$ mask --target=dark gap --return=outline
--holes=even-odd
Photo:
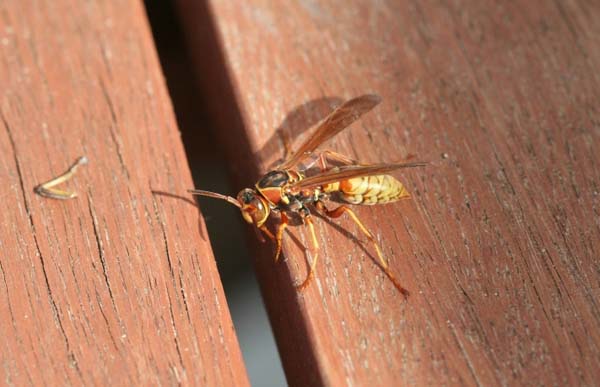
[[[206,108],[204,97],[196,86],[194,72],[185,48],[179,23],[170,2],[157,2],[147,0],[146,8],[163,71],[188,159],[196,185],[204,189],[222,193],[235,194],[229,182],[229,173],[223,151],[210,128],[213,124],[210,119],[210,115]],[[245,257],[248,252],[238,249],[243,246],[244,235],[241,229],[242,225],[239,219],[233,226],[228,220],[239,216],[238,210],[223,203],[212,203],[215,205],[203,205],[202,210],[209,229],[209,235],[223,283],[231,284],[238,277],[251,270],[251,265]],[[243,243],[231,243],[239,240]],[[228,238],[221,238],[225,234]]]
[[[185,44],[183,32],[172,1],[146,1],[145,5],[162,67],[196,187],[235,196],[239,187],[231,187],[229,176],[233,175],[235,181],[251,181],[250,176],[243,177],[241,172],[229,169],[225,155],[226,150],[221,145],[223,140],[215,128],[224,127],[219,117],[231,121],[236,114],[241,125],[239,113],[211,111],[211,103],[204,87],[197,87],[203,82],[197,78]],[[285,381],[273,337],[251,265],[250,255],[246,245],[246,236],[239,210],[224,202],[202,198],[200,203],[224,288],[250,379],[254,385],[284,385]],[[218,60],[209,59],[212,66],[221,66]],[[249,150],[248,144],[241,144],[235,148]],[[200,26],[205,25],[206,20],[197,20]],[[234,141],[244,141],[244,139],[230,139]]]

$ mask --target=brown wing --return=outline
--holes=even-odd
[[[314,132],[290,157],[277,167],[277,169],[289,169],[293,167],[308,156],[320,145],[333,137],[347,127],[365,113],[369,111],[382,101],[378,95],[367,94],[347,101],[338,107],[323,120],[315,126],[317,126]]]
[[[398,169],[427,166],[427,162],[411,162],[409,163],[405,163],[364,165],[354,165],[338,167],[314,176],[308,177],[290,185],[291,190],[297,190],[305,188],[310,188],[340,181],[356,177],[368,176],[385,174]]]

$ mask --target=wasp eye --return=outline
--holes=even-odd
[[[239,192],[237,198],[241,205],[241,209],[242,215],[247,222],[256,224],[258,226],[262,225],[268,217],[270,211],[268,207],[261,197],[253,190],[248,188]]]
[[[240,193],[239,198],[241,200],[242,204],[251,204],[255,199],[255,195],[253,191],[249,189],[245,189]]]

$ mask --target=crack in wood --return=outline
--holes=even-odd
[[[97,218],[96,214],[94,210],[94,205],[92,201],[92,196],[91,192],[88,192],[88,210],[92,221],[93,229],[97,247],[98,255],[101,264],[104,280],[106,284],[110,299],[114,310],[116,315],[118,316],[119,312],[117,308],[113,291],[110,283],[108,271],[104,249],[99,230]]]
[[[115,147],[117,156],[122,170],[128,181],[130,178],[130,174],[126,165],[123,154],[122,150],[122,146],[118,135],[115,131],[118,127],[118,121],[116,111],[105,84],[103,79],[99,77],[99,83],[106,103],[108,107],[110,112],[111,120],[112,125],[109,126],[109,130],[111,139]]]
[[[171,255],[169,248],[167,236],[165,228],[159,212],[158,205],[153,195],[152,198],[152,202],[154,209],[156,219],[161,231],[163,239],[165,252],[169,269],[170,277],[171,275],[173,289],[177,290],[177,280],[174,272]],[[171,318],[171,326],[173,330],[174,341],[180,364],[183,371],[185,373],[186,368],[184,364],[179,342],[178,337],[178,331],[175,323],[175,319],[173,309],[173,304],[168,287],[166,287],[166,291],[169,302],[169,310]],[[183,284],[181,284],[181,288],[183,289]]]
[[[22,170],[18,156],[17,147],[9,124],[3,112],[0,109],[0,117],[3,123],[12,148],[13,157],[19,180],[23,203],[27,214],[29,226],[31,230],[33,239],[40,262],[47,293],[53,316],[60,330],[64,340],[68,356],[69,362],[75,369],[82,381],[84,380],[76,358],[73,352],[61,318],[56,301],[52,292],[43,254],[40,247],[33,218],[27,198]]]

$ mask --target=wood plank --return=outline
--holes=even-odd
[[[192,181],[144,11],[141,2],[98,1],[84,2],[52,1],[25,2],[15,1],[0,4],[0,114],[0,163],[5,207],[0,216],[0,316],[1,356],[0,380],[9,385],[164,385],[187,384],[210,385],[248,385],[247,377],[203,223],[193,202],[187,198],[162,194],[184,195]],[[79,193],[76,199],[62,202],[34,195],[33,186],[60,174],[81,154],[90,159],[65,186]]]
[[[406,303],[373,262],[374,252],[349,219],[317,223],[322,252],[314,283],[302,293],[292,287],[307,274],[303,248],[310,240],[306,231],[296,227],[286,236],[284,264],[272,264],[272,246],[261,247],[255,263],[290,385],[388,385],[409,384],[508,385],[518,383],[592,385],[600,376],[600,315],[598,307],[600,234],[598,225],[599,183],[597,151],[600,144],[599,84],[600,52],[598,46],[600,6],[588,1],[505,3],[472,1],[438,4],[403,1],[336,1],[272,2],[210,1],[208,8],[193,1],[178,1],[203,87],[211,98],[222,139],[230,144],[232,163],[241,183],[248,184],[283,151],[274,131],[281,127],[303,139],[302,130],[326,113],[331,97],[350,98],[369,91],[381,94],[384,103],[330,143],[329,147],[366,162],[392,162],[411,154],[432,162],[427,169],[406,171],[398,175],[413,194],[413,200],[385,206],[356,209],[365,224],[375,232],[393,271],[413,294]],[[213,16],[215,25],[197,22]]]

